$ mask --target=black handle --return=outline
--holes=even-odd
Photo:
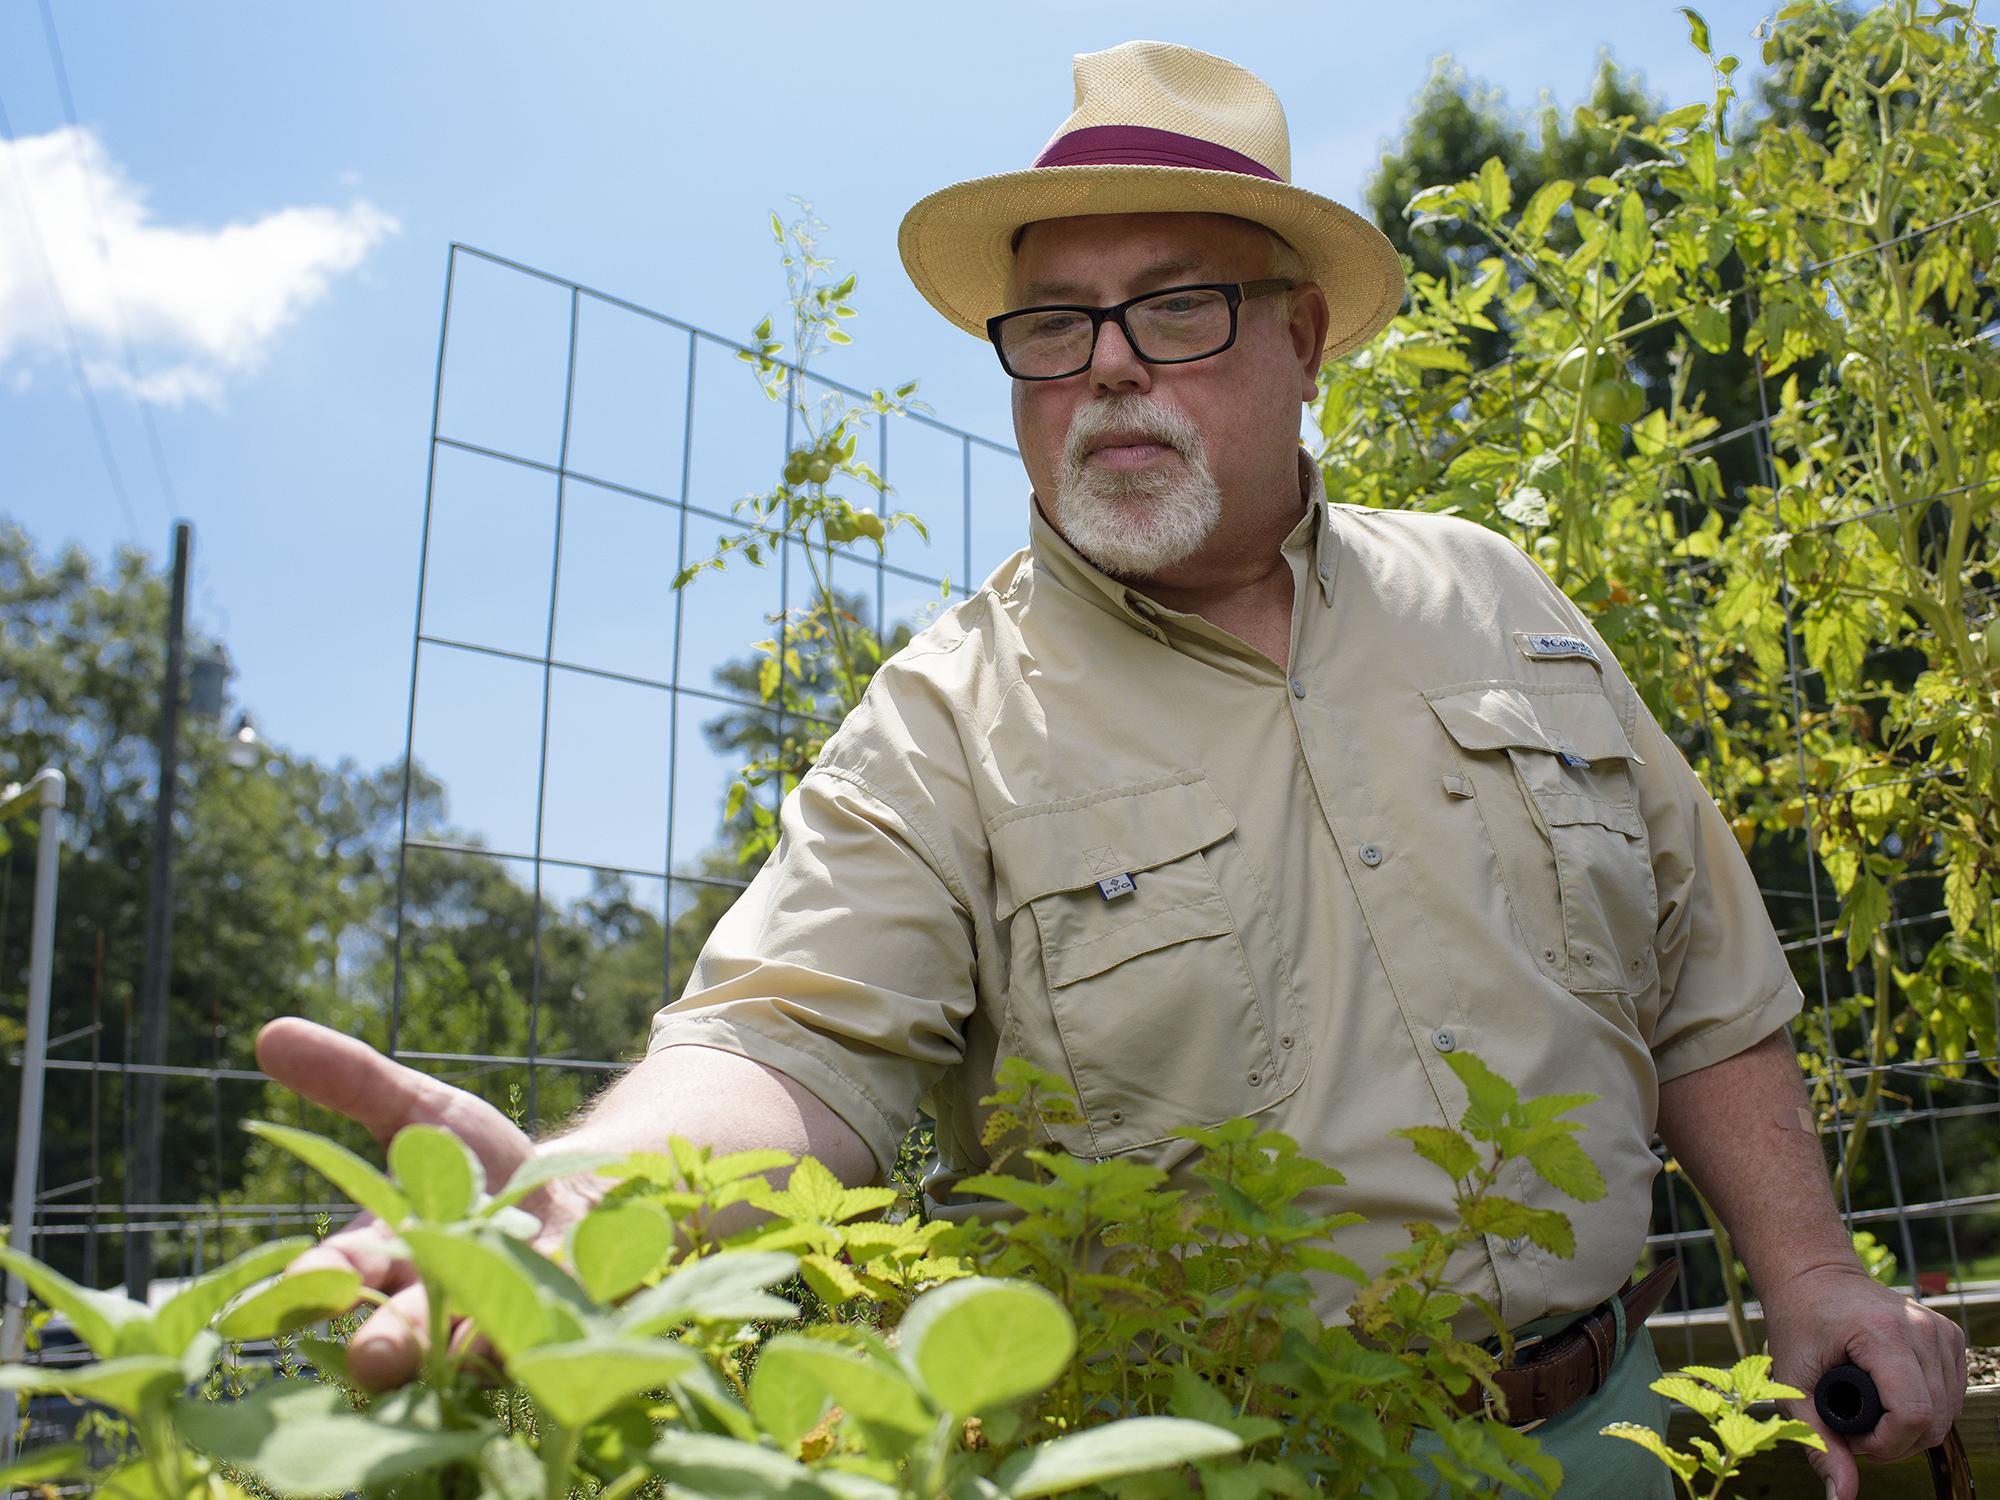
[[[1819,1379],[1813,1393],[1815,1407],[1820,1417],[1833,1432],[1845,1436],[1864,1434],[1873,1430],[1881,1418],[1884,1410],[1878,1390],[1868,1372],[1853,1364],[1842,1364],[1829,1369]]]

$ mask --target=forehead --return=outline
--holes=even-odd
[[[1025,227],[1018,241],[1012,284],[1017,296],[1095,292],[1105,295],[1137,282],[1165,276],[1182,280],[1237,279],[1261,274],[1268,260],[1269,232],[1258,225],[1234,217],[1203,213],[1157,213],[1122,215],[1097,215],[1038,221]]]

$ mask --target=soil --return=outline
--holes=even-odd
[[[2000,1385],[2000,1347],[1975,1347],[1968,1350],[1968,1387]]]

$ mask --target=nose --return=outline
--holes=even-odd
[[[1138,357],[1124,331],[1115,321],[1106,318],[1099,330],[1088,374],[1093,390],[1102,393],[1145,392],[1151,389],[1151,367]]]

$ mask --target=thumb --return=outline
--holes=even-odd
[[[1807,1423],[1827,1445],[1824,1452],[1808,1450],[1809,1463],[1825,1484],[1826,1500],[1857,1500],[1859,1488],[1858,1467],[1845,1439],[1827,1429],[1810,1398],[1802,1401],[1781,1403],[1789,1409],[1788,1414]]]
[[[487,1101],[391,1059],[356,1038],[297,1017],[282,1017],[265,1024],[256,1040],[258,1064],[269,1077],[311,1102],[322,1105],[359,1123],[384,1146],[407,1124],[429,1124],[448,1129],[462,1140],[480,1160],[490,1183],[503,1183],[533,1150],[528,1137]]]

